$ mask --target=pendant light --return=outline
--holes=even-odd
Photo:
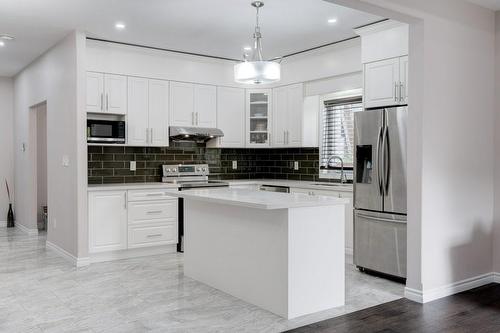
[[[247,55],[244,56],[244,61],[235,65],[234,68],[234,75],[236,83],[251,84],[265,84],[279,81],[281,76],[281,69],[280,63],[273,61],[269,61],[263,60],[262,51],[262,42],[261,44],[262,35],[260,31],[259,20],[259,9],[264,6],[264,1],[254,1],[250,4],[256,9],[256,25],[253,37],[254,39],[254,46],[252,51],[252,55],[250,60],[247,59]]]

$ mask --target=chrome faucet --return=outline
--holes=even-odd
[[[327,168],[328,168],[331,161],[335,159],[339,160],[341,164],[341,168],[340,183],[343,184],[344,182],[344,164],[343,160],[340,156],[336,155],[333,155],[329,157],[326,164]]]

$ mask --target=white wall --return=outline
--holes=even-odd
[[[494,193],[494,218],[495,222],[494,235],[493,258],[493,268],[495,272],[500,272],[500,129],[500,94],[496,93],[495,116],[495,149],[494,153],[495,159],[495,179],[494,184],[495,188]],[[498,92],[500,88],[500,11],[496,11],[495,38],[495,91]]]
[[[80,147],[85,144],[84,127],[81,115],[84,109],[81,105],[81,92],[79,86],[84,78],[79,68],[79,59],[84,47],[84,35],[77,33],[71,33],[32,63],[15,77],[15,146],[20,148],[22,143],[30,142],[29,130],[31,106],[47,101],[47,149],[49,225],[47,240],[74,256],[78,255],[77,245],[79,214],[81,192],[86,190],[85,184],[81,184],[80,168],[86,167],[86,154],[82,154]],[[15,149],[15,185],[18,223],[30,229],[36,228],[36,189],[34,164],[32,160],[34,147],[28,144],[26,152]],[[65,155],[69,158],[69,167],[64,167],[61,161]]]
[[[14,99],[13,86],[13,80],[9,78],[0,77],[0,119],[3,119],[0,123],[0,156],[2,157],[0,160],[0,225],[5,225],[7,219],[8,203],[8,199],[5,186],[5,180],[7,180],[10,187],[12,200],[14,200],[14,170],[13,147],[13,123],[13,112],[14,108],[13,103]]]
[[[400,19],[410,18],[410,82],[409,135],[408,156],[409,160],[408,199],[409,274],[407,286],[421,293],[424,301],[450,292],[446,288],[465,279],[476,277],[492,271],[493,184],[494,121],[494,12],[458,0],[423,0],[419,1],[403,0],[327,0],[337,3]]]
[[[168,80],[227,86],[249,87],[244,85],[239,85],[234,82],[233,71],[234,62],[180,54],[137,47],[87,40],[87,70]],[[337,85],[334,81],[332,89],[335,89],[349,83],[351,79],[344,77],[356,72],[359,77],[359,88],[361,84],[361,78],[359,74],[362,68],[361,63],[360,39],[358,38],[288,58],[282,61],[282,79],[278,84],[262,86],[267,87],[286,85],[294,83],[326,79],[339,76],[341,80]],[[323,86],[320,84],[313,86],[330,92],[334,90],[328,90],[328,84],[332,84],[332,79],[323,81]]]

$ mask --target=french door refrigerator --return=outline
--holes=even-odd
[[[407,169],[406,158],[407,106],[364,110],[354,114],[355,123],[354,196],[354,263],[358,268],[371,270],[406,279],[406,258],[407,186],[406,181]]]

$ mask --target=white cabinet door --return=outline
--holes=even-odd
[[[273,127],[271,145],[274,147],[283,147],[287,145],[286,137],[288,128],[288,87],[282,87],[273,89],[273,122],[272,120]]]
[[[217,127],[223,131],[224,135],[223,137],[219,139],[219,147],[233,147],[238,148],[245,147],[245,89],[224,87],[217,87]]]
[[[403,104],[408,104],[408,68],[409,60],[408,56],[405,56],[400,58],[400,80],[401,88],[400,92],[401,102]]]
[[[126,191],[97,191],[89,193],[88,202],[89,238],[89,252],[92,253],[126,249],[127,247],[127,208]]]
[[[286,142],[287,146],[292,147],[302,147],[302,133],[304,96],[304,91],[303,84],[296,84],[288,87],[288,109],[286,117],[288,119],[288,123],[286,135]]]
[[[217,95],[215,86],[203,85],[194,85],[194,102],[195,122],[195,126],[200,127],[215,128],[217,125]]]
[[[104,112],[104,74],[100,73],[91,72],[87,72],[87,76],[86,107],[87,112],[94,112],[92,113]]]
[[[104,79],[105,109],[108,113],[125,115],[127,112],[127,77],[119,75],[104,74]]]
[[[143,146],[149,144],[148,123],[148,80],[143,78],[128,77],[128,100],[127,139],[128,137],[127,143],[130,145],[136,145]]]
[[[168,129],[168,110],[169,88],[169,82],[160,80],[149,80],[149,112],[150,144],[154,146],[168,146],[169,142]]]
[[[365,108],[386,106],[393,105],[398,103],[399,67],[399,58],[393,58],[364,65],[364,106]]]
[[[169,110],[170,118],[169,118],[171,126],[194,126],[194,85],[189,83],[171,82],[170,85],[170,103]]]

